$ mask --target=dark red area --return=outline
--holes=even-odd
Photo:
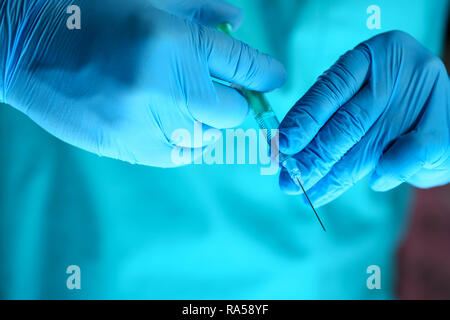
[[[416,190],[412,218],[406,237],[398,252],[397,289],[397,295],[399,299],[450,299],[450,185],[443,187],[426,190]]]

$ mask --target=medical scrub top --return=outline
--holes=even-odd
[[[63,143],[40,128],[24,115],[5,104],[0,109],[0,299],[256,299],[373,299],[392,298],[395,278],[395,252],[407,223],[409,188],[401,187],[387,193],[375,193],[369,189],[366,178],[338,199],[319,210],[328,230],[325,234],[312,213],[299,196],[287,196],[278,189],[278,176],[262,176],[258,165],[195,165],[173,169],[164,169],[133,165],[97,156]],[[381,13],[381,29],[369,29],[365,23],[370,16],[366,11],[373,1],[359,0],[350,1],[314,0],[307,1],[235,0],[235,4],[243,8],[245,21],[236,36],[257,48],[273,55],[285,64],[288,72],[288,83],[281,89],[268,95],[276,113],[282,118],[292,105],[339,56],[362,41],[382,32],[398,29],[408,32],[438,55],[441,51],[448,4],[446,0],[377,0]],[[68,290],[66,268],[75,264],[81,269],[81,290]],[[379,266],[381,271],[381,290],[369,290],[365,281],[371,275],[366,272],[370,265]],[[254,120],[249,118],[241,128],[256,127]]]

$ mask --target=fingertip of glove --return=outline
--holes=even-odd
[[[394,188],[400,184],[399,182],[395,181],[395,179],[390,178],[386,176],[382,176],[381,174],[376,171],[375,171],[370,178],[369,183],[369,185],[372,190],[376,192],[386,192]]]
[[[272,74],[273,72],[272,78],[272,88],[270,88],[267,91],[273,90],[281,87],[286,83],[287,79],[287,72],[283,64],[275,58],[271,57],[272,61]]]
[[[289,150],[289,141],[288,137],[286,133],[280,129],[279,132],[279,148],[280,152],[287,154],[287,153]]]
[[[279,133],[279,149],[281,153],[292,156],[298,153],[302,150],[302,142],[299,137],[299,133],[297,128],[281,128],[280,126]]]
[[[373,191],[378,192],[383,192],[382,187],[379,176],[375,173],[370,177],[369,184],[370,187]]]
[[[262,92],[269,92],[279,88],[285,84],[287,77],[287,73],[283,64],[275,58],[268,54],[262,53],[256,50],[252,49],[249,54],[247,63],[255,69],[246,75],[247,78],[246,83],[246,87],[251,90]]]
[[[294,183],[286,170],[283,167],[280,173],[279,182],[280,189],[285,193],[289,195],[297,195],[301,192],[299,187]]]

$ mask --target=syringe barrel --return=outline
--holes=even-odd
[[[263,130],[266,137],[267,142],[269,146],[271,146],[272,138],[272,130],[277,130],[279,125],[279,122],[275,114],[271,111],[272,112],[267,112],[259,114],[254,114],[255,121],[257,122],[259,128]]]
[[[279,125],[279,121],[273,111],[257,114],[254,114],[255,119],[260,129],[263,129],[269,148],[272,146],[272,129],[278,129]],[[278,153],[278,161],[288,172],[291,177],[296,184],[298,180],[302,177],[296,160],[293,158],[282,153]]]
[[[264,94],[260,92],[252,91],[244,89],[243,88],[243,93],[247,100],[255,116],[261,115],[267,113],[273,113],[273,111],[271,107]],[[276,128],[272,128],[274,129],[278,128],[277,126]]]

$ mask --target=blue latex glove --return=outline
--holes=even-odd
[[[165,167],[175,166],[170,156],[173,148],[200,148],[205,145],[201,140],[177,142],[170,139],[175,130],[184,128],[194,135],[194,123],[198,121],[206,128],[222,128],[236,126],[244,120],[248,111],[247,101],[236,90],[212,80],[216,78],[257,90],[268,91],[281,86],[285,77],[285,71],[280,63],[240,42],[219,32],[154,7],[151,0],[43,0],[2,0],[0,4],[1,30],[0,99],[21,111],[50,133],[67,142],[94,153],[134,163]],[[167,11],[210,24],[231,20],[237,25],[241,18],[239,10],[218,0],[186,1],[186,11],[179,10],[179,1],[165,1]],[[79,5],[82,15],[81,30],[69,30],[65,25],[70,15],[65,10],[72,4]],[[198,3],[202,9],[195,9]]]
[[[341,57],[338,62],[322,75],[309,91],[292,108],[280,125],[280,150],[295,157],[298,161],[309,196],[317,207],[330,202],[367,175],[372,173],[370,184],[375,191],[387,191],[405,182],[421,188],[426,188],[445,184],[450,181],[450,88],[448,75],[442,62],[413,38],[402,32],[395,31],[379,35],[361,44]],[[283,170],[280,177],[280,185],[287,193],[299,193],[298,189]]]

